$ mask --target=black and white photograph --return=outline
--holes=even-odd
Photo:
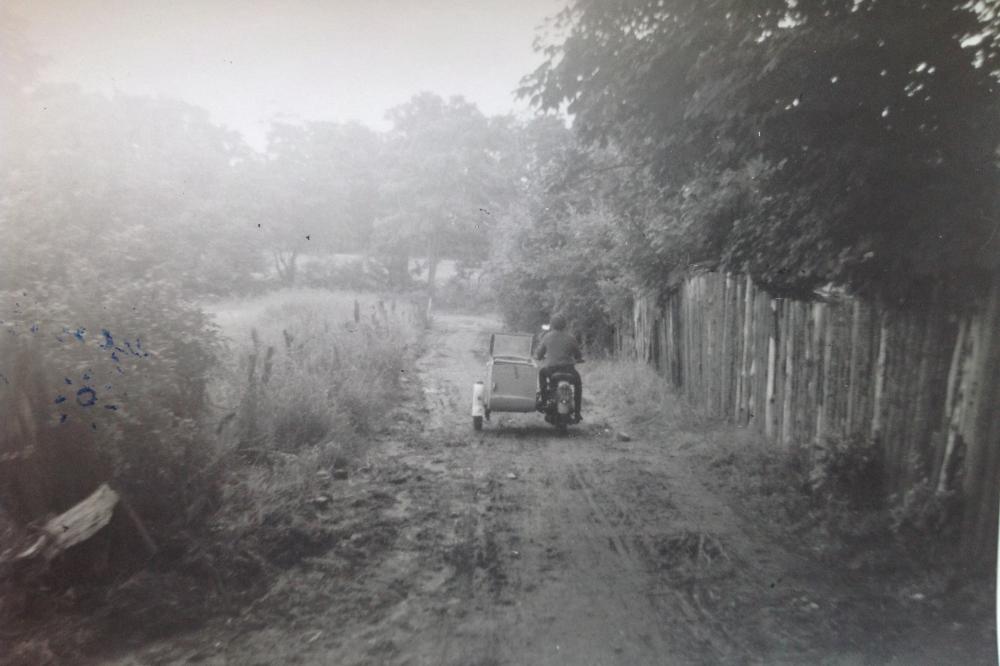
[[[0,5],[0,666],[348,666],[997,665],[1000,492],[1000,0],[4,0]]]

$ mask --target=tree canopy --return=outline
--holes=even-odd
[[[635,221],[653,253],[641,266],[640,282],[650,283],[687,260],[706,259],[744,270],[779,289],[806,289],[831,281],[892,298],[910,297],[935,280],[961,285],[998,266],[998,177],[997,2],[925,2],[894,0],[705,1],[657,0],[576,0],[558,16],[545,51],[547,62],[525,79],[522,91],[542,109],[567,108],[580,139],[595,145],[614,146],[643,189],[642,199],[658,201],[657,214]],[[637,196],[618,204],[626,218]]]
[[[437,263],[442,258],[481,260],[487,255],[492,212],[506,203],[513,188],[505,157],[511,148],[510,128],[503,118],[489,119],[474,105],[460,97],[445,99],[430,93],[423,93],[388,111],[387,118],[394,124],[387,138],[387,152],[380,194],[382,212],[376,224],[375,243],[389,254],[405,257],[414,255],[427,257],[431,284]]]

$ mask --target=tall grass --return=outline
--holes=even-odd
[[[584,398],[593,400],[612,413],[616,421],[638,432],[660,432],[670,429],[690,429],[705,424],[706,420],[680,397],[664,378],[659,375],[648,364],[636,361],[601,360],[587,363],[584,379]]]
[[[134,327],[153,341],[170,334],[176,347],[151,347],[151,355],[124,367],[125,373],[113,379],[118,411],[108,410],[95,429],[74,410],[65,424],[49,424],[54,393],[94,365],[94,386],[104,388],[99,362],[110,353],[93,342],[58,346],[81,369],[74,375],[64,364],[41,363],[39,353],[22,346],[41,343],[29,334],[5,338],[0,359],[30,359],[24,368],[5,365],[4,402],[0,415],[0,455],[31,447],[26,463],[48,465],[36,478],[51,482],[64,475],[84,484],[64,499],[39,486],[37,495],[14,494],[10,478],[26,475],[24,464],[0,468],[0,505],[8,512],[0,518],[0,560],[9,556],[26,536],[9,511],[28,503],[31,516],[63,510],[105,479],[128,498],[159,546],[156,556],[114,560],[122,566],[102,566],[100,579],[89,571],[69,580],[88,599],[102,599],[97,615],[91,606],[66,604],[59,585],[45,572],[29,577],[0,576],[0,623],[10,628],[6,647],[16,653],[41,646],[66,663],[80,661],[82,652],[103,646],[111,635],[147,636],[199,623],[211,614],[236,608],[268,588],[276,571],[332,544],[331,524],[305,509],[331,480],[355,467],[392,410],[400,374],[409,367],[418,337],[412,304],[317,290],[286,290],[247,300],[219,302],[203,307],[215,317],[216,332],[203,327],[201,316],[158,320],[159,327]],[[119,540],[105,531],[91,542],[108,549]],[[79,562],[84,546],[74,547],[67,563]],[[214,365],[208,363],[203,348],[210,343]],[[76,456],[93,452],[93,460]]]
[[[216,320],[230,341],[230,362],[215,389],[222,403],[230,406],[234,432],[240,449],[259,451],[291,451],[330,440],[346,443],[379,429],[384,414],[390,410],[416,336],[409,303],[394,305],[369,297],[364,300],[352,294],[309,290],[285,290],[242,304],[230,303],[216,311]]]

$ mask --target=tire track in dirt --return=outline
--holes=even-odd
[[[683,641],[708,650],[716,661],[727,661],[740,652],[739,647],[722,622],[699,602],[695,579],[687,586],[678,586],[670,580],[664,580],[656,567],[658,557],[648,534],[633,529],[622,531],[616,528],[631,517],[630,510],[619,503],[612,494],[602,491],[590,477],[589,470],[578,463],[569,473],[574,486],[578,488],[590,508],[597,524],[611,526],[612,532],[608,537],[609,550],[621,558],[632,577],[647,579],[652,586],[644,594],[651,608],[664,624],[681,630],[672,634],[673,642]],[[673,623],[679,610],[685,621],[678,624]]]
[[[482,368],[475,356],[476,345],[485,345],[485,322],[467,319],[442,322],[445,335],[437,342],[449,352],[427,354],[420,373],[431,412],[423,434],[429,450],[448,447],[449,474],[463,477],[461,518],[447,528],[452,577],[445,587],[458,602],[439,619],[435,656],[410,652],[410,662],[456,664],[588,663],[657,664],[731,661],[740,651],[740,643],[701,600],[698,587],[684,584],[658,563],[656,541],[665,542],[699,517],[682,516],[676,507],[675,487],[661,481],[644,488],[642,472],[652,462],[650,452],[614,448],[600,425],[576,429],[566,438],[539,424],[536,415],[501,415],[481,433],[472,433],[465,397]],[[407,464],[418,464],[410,453]],[[591,412],[600,422],[600,409]]]

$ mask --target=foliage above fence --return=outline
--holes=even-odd
[[[1000,259],[1000,235],[995,233],[1000,189],[996,149],[1000,145],[997,4],[950,1],[905,3],[882,0],[723,1],[694,3],[683,0],[574,1],[555,21],[556,32],[545,50],[549,60],[525,80],[523,93],[544,109],[569,108],[578,134],[586,143],[615,146],[639,190],[616,201],[618,216],[632,225],[628,268],[648,287],[662,282],[667,272],[707,258],[752,274],[761,282],[794,293],[830,282],[852,286],[853,291],[897,299],[924,298],[929,284],[945,282],[961,297]],[[634,217],[636,200],[657,201],[659,214]]]

